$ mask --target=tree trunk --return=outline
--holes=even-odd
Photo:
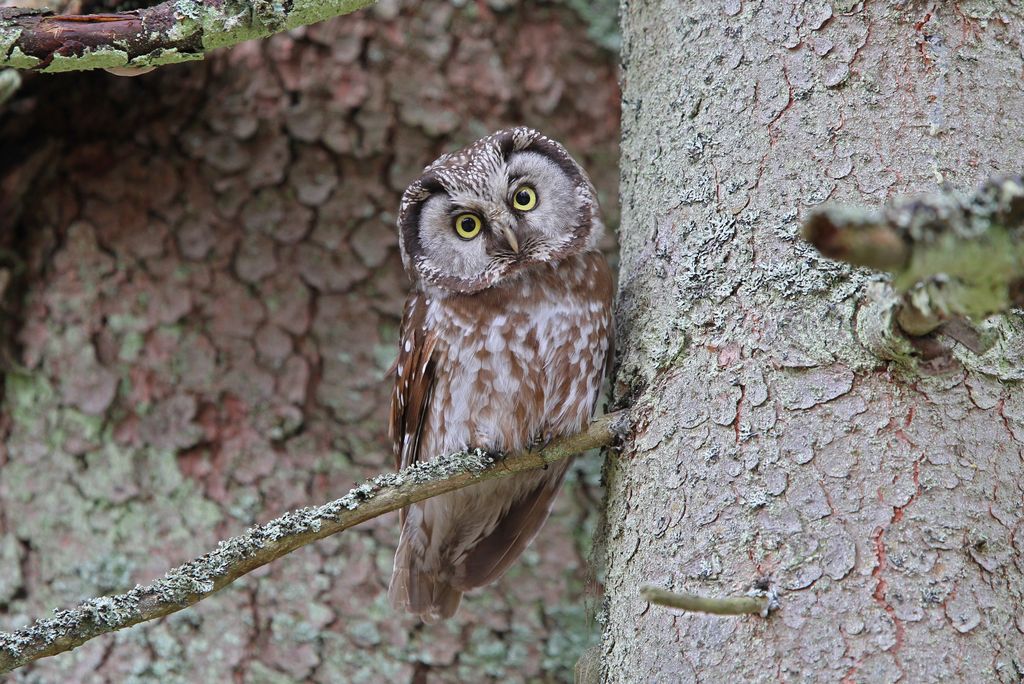
[[[829,199],[877,206],[894,194],[933,189],[940,181],[967,188],[992,172],[1018,172],[1024,163],[1021,11],[937,3],[676,3],[626,3],[623,20],[623,113],[619,400],[634,403],[637,431],[608,471],[608,621],[602,647],[607,681],[1020,681],[1024,667],[1024,458],[1024,403],[1021,324],[1015,316],[992,320],[999,342],[981,357],[958,347],[956,366],[930,375],[924,365],[890,364],[876,354],[874,340],[894,333],[876,327],[868,301],[876,278],[817,257],[797,239],[798,223],[810,207]],[[646,604],[637,592],[642,582],[714,597],[742,593],[755,586],[778,593],[779,608],[768,617],[707,617]]]

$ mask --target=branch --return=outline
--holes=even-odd
[[[0,8],[0,66],[37,70],[49,73],[104,68],[144,69],[166,64],[202,59],[207,52],[345,14],[372,4],[373,0],[168,0],[150,8],[108,14],[52,16],[48,10]]]
[[[693,612],[699,612],[720,615],[736,615],[755,614],[766,618],[771,602],[768,596],[738,596],[722,598],[706,598],[687,593],[678,593],[647,585],[640,588],[641,594],[645,600],[651,603]]]
[[[480,450],[456,454],[416,464],[398,473],[383,474],[367,481],[343,497],[325,505],[298,509],[219,544],[217,549],[168,572],[163,579],[119,595],[87,599],[71,610],[57,610],[53,618],[43,619],[13,633],[0,633],[0,675],[36,660],[70,650],[98,636],[175,613],[211,595],[250,572],[301,547],[410,504],[488,480],[543,467],[581,452],[611,444],[626,428],[625,411],[599,417],[581,434],[556,440],[542,450],[511,455],[496,461]]]
[[[880,211],[828,206],[812,213],[803,226],[803,237],[827,257],[894,274],[893,284],[903,299],[895,318],[903,330],[910,335],[924,335],[958,317],[981,318],[1024,304],[1024,177],[993,177],[969,195],[945,189],[934,194],[896,200]]]

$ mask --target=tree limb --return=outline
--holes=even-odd
[[[895,314],[899,325],[909,335],[922,336],[959,317],[981,318],[1024,304],[1024,177],[994,177],[969,194],[945,190],[933,194],[898,199],[879,211],[828,205],[810,214],[803,227],[803,237],[827,257],[894,274],[893,284],[903,299]],[[968,335],[955,338],[969,346]]]
[[[98,636],[175,613],[211,595],[250,572],[301,547],[410,504],[488,480],[543,467],[581,452],[611,444],[625,429],[627,420],[624,410],[595,419],[584,433],[556,440],[542,450],[511,455],[496,461],[480,450],[456,454],[416,464],[398,473],[383,474],[367,481],[339,499],[322,506],[298,509],[219,544],[217,549],[168,572],[165,577],[146,586],[138,586],[125,594],[87,599],[71,610],[57,610],[52,618],[38,620],[31,625],[12,633],[0,633],[0,675],[44,657],[70,650]]]
[[[51,16],[49,11],[0,7],[0,66],[37,70],[49,73],[104,68],[128,68],[137,69],[200,59],[209,51],[325,20],[372,4],[374,0],[168,0],[153,7],[109,14]]]

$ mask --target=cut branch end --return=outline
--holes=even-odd
[[[802,236],[825,256],[855,265],[882,271],[895,272],[905,268],[909,255],[908,246],[897,232],[883,222],[882,218],[874,214],[843,207],[827,207],[814,212],[806,219]]]

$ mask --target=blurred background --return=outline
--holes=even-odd
[[[0,461],[0,630],[13,629],[87,597],[124,591],[214,547],[217,541],[294,508],[335,499],[363,478],[394,467],[385,425],[399,318],[408,285],[398,255],[394,218],[401,191],[436,156],[506,125],[528,124],[564,142],[596,181],[608,227],[617,229],[618,102],[615,1],[382,1],[367,10],[132,79],[92,72],[50,76],[27,74],[20,90],[0,108],[0,334],[4,375]],[[110,636],[17,672],[11,682],[340,682],[571,681],[573,663],[599,635],[600,572],[590,558],[600,508],[600,463],[594,458],[577,461],[551,519],[529,551],[499,584],[468,596],[455,620],[428,627],[389,610],[385,593],[398,534],[395,514],[292,554],[181,614]],[[104,11],[114,4],[76,0],[70,12]]]

